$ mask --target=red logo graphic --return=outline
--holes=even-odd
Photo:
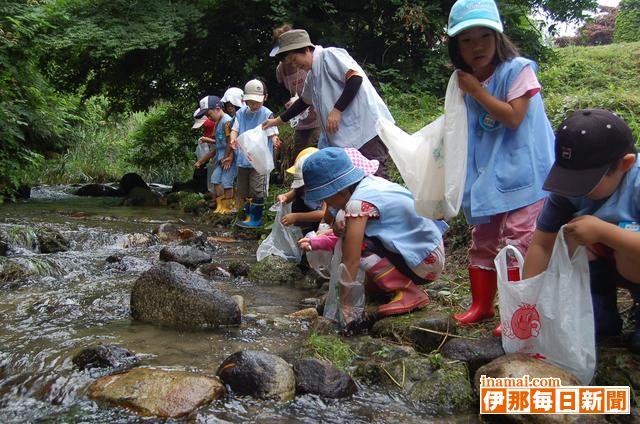
[[[539,335],[541,328],[540,316],[536,308],[536,304],[530,304],[523,303],[519,307],[513,314],[510,322],[504,321],[503,320],[502,327],[503,334],[510,339],[517,338],[523,340],[533,337],[537,337]]]

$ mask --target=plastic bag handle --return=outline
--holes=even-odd
[[[520,272],[520,275],[522,275],[522,271],[524,264],[524,258],[521,253],[518,249],[511,245],[506,245],[498,254],[494,260],[494,263],[496,268],[498,280],[499,282],[504,281],[508,281],[508,270],[507,260],[508,252],[512,252],[516,259],[518,268]]]

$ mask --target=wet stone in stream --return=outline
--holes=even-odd
[[[168,262],[173,261],[181,264],[185,266],[193,268],[201,264],[211,262],[212,258],[208,253],[193,247],[187,246],[166,246],[160,252],[160,260]]]
[[[262,399],[273,399],[283,401],[292,400],[295,394],[296,386],[294,373],[290,366],[281,358],[275,355],[261,351],[246,350],[246,351],[237,352],[225,359],[218,369],[217,375],[230,386],[234,393],[241,395],[250,395]]]
[[[191,330],[229,325],[239,325],[241,321],[241,314],[237,303],[228,295],[214,288],[212,284],[196,273],[175,262],[158,264],[142,274],[135,282],[131,295],[131,312],[134,319],[155,324],[177,328]]]
[[[126,349],[110,344],[103,344],[89,347],[83,350],[73,357],[72,362],[80,369],[103,368],[112,368],[116,370],[122,370],[131,368],[139,363],[139,359],[131,352]]]

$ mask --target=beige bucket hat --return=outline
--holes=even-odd
[[[306,47],[314,47],[310,40],[308,33],[304,30],[300,29],[295,29],[283,33],[279,36],[278,45],[273,48],[270,53],[270,57],[274,57],[279,54],[298,49]]]

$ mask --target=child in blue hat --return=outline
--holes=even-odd
[[[440,275],[445,263],[442,235],[449,227],[442,221],[434,221],[417,215],[414,206],[414,200],[410,192],[399,185],[371,175],[365,177],[365,172],[354,165],[343,148],[325,148],[307,158],[303,166],[303,176],[305,183],[305,198],[309,201],[325,201],[329,207],[345,211],[345,226],[342,248],[344,265],[351,276],[356,276],[359,267],[365,271],[368,291],[379,291],[394,296],[390,302],[379,307],[376,314],[384,316],[406,313],[429,304],[428,296],[413,281],[434,280]],[[391,257],[399,258],[401,263],[398,267],[392,263]]]
[[[543,205],[546,194],[542,186],[553,161],[553,131],[545,112],[540,92],[541,87],[536,77],[537,64],[520,56],[517,49],[503,33],[503,27],[497,7],[493,0],[457,0],[450,13],[448,27],[448,49],[450,58],[457,71],[459,86],[464,91],[468,125],[467,171],[462,205],[467,222],[473,225],[469,272],[471,285],[472,303],[468,311],[453,315],[461,324],[468,324],[491,318],[495,315],[494,300],[497,289],[497,276],[493,261],[502,244],[514,245],[524,256],[531,241],[536,219]],[[510,268],[509,280],[520,279],[518,268]],[[498,327],[493,334],[501,334]]]

